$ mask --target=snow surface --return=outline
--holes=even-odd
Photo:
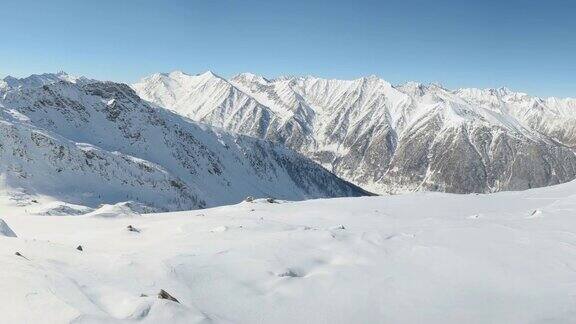
[[[566,184],[520,192],[505,192],[483,195],[457,195],[437,193],[418,193],[394,196],[328,199],[297,202],[257,200],[213,209],[145,215],[122,213],[123,206],[105,206],[91,214],[82,216],[38,216],[7,197],[0,196],[1,217],[18,234],[17,238],[0,236],[0,312],[3,323],[394,323],[571,323],[576,315],[576,181]],[[161,288],[179,300],[181,304],[155,297]],[[136,230],[127,231],[128,224]]]

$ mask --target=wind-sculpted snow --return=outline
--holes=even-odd
[[[394,86],[374,76],[353,80],[330,80],[311,77],[287,77],[271,80],[248,73],[226,80],[209,72],[195,76],[175,72],[168,74],[155,74],[132,86],[141,97],[173,110],[187,117],[234,131],[280,142],[313,159],[343,178],[376,192],[398,192],[418,190],[433,190],[460,193],[526,189],[562,183],[576,178],[576,99],[541,99],[503,89],[463,89],[451,91],[440,86],[411,83]]]
[[[115,323],[187,323],[289,324],[298,323],[421,323],[444,324],[573,323],[575,317],[574,286],[576,256],[576,181],[560,185],[523,191],[473,195],[461,195],[425,192],[385,196],[311,200],[299,202],[257,200],[202,210],[142,215],[126,210],[122,205],[104,206],[87,215],[56,217],[34,217],[27,214],[45,208],[42,203],[19,208],[0,194],[1,217],[17,236],[0,236],[0,323],[72,323],[76,324]],[[168,299],[162,290],[177,301]]]
[[[129,86],[121,84],[73,78],[64,74],[35,76],[17,81],[10,79],[0,89],[0,188],[11,191],[15,197],[49,196],[68,203],[96,207],[101,204],[129,201],[161,210],[178,210],[200,208],[238,202],[248,196],[296,199],[362,195],[362,190],[340,179],[314,163],[282,146],[198,124],[166,110],[154,107],[139,98]]]

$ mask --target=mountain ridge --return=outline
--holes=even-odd
[[[310,198],[364,195],[365,191],[340,179],[311,161],[281,145],[229,132],[192,121],[167,110],[159,108],[141,99],[128,85],[79,78],[73,83],[65,75],[44,75],[42,80],[51,79],[44,83],[31,82],[26,78],[11,86],[0,88],[0,152],[2,188],[27,197],[47,196],[64,202],[95,207],[103,203],[111,204],[131,200],[159,210],[184,210],[236,203],[248,196],[298,200]]]
[[[175,91],[169,87],[160,89],[146,78],[132,86],[140,96],[192,119],[241,133],[282,143],[311,158],[345,179],[376,192],[401,192],[419,190],[436,190],[461,193],[524,189],[564,182],[576,178],[576,160],[573,150],[576,145],[576,100],[551,98],[543,99],[505,88],[493,89],[466,88],[450,90],[438,85],[409,82],[396,86],[374,75],[352,80],[325,79],[313,77],[284,77],[269,79],[250,73],[241,73],[229,79],[218,78],[219,83],[204,81],[202,90],[184,85]],[[468,175],[454,177],[452,167],[463,167],[460,171]],[[452,157],[446,160],[440,152],[446,152]],[[244,109],[247,103],[253,109]]]

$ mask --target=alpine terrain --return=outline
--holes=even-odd
[[[469,89],[449,90],[435,84],[426,85],[412,82],[395,86],[375,76],[352,80],[331,80],[312,77],[283,77],[271,80],[250,73],[240,74],[228,80],[209,72],[198,75],[190,75],[178,71],[167,74],[153,74],[132,86],[142,98],[194,120],[241,133],[282,143],[318,162],[339,176],[371,191],[382,193],[427,190],[461,193],[482,193],[506,190],[519,190],[562,183],[576,178],[576,99],[539,98],[505,89]]]
[[[0,84],[0,190],[23,205],[54,200],[54,205],[41,212],[50,214],[87,212],[103,203],[113,204],[129,201],[129,208],[149,210],[185,210],[239,202],[247,196],[280,198],[294,200],[323,197],[356,196],[366,194],[363,190],[342,180],[306,158],[280,145],[198,124],[169,111],[155,107],[143,100],[127,85],[72,77],[64,73],[36,75],[21,79],[7,77]]]
[[[483,195],[461,195],[427,192],[396,195],[269,203],[264,199],[197,211],[125,216],[115,213],[52,217],[31,217],[20,207],[0,196],[0,208],[4,222],[0,222],[0,323],[71,323],[75,324],[142,323],[215,323],[287,323],[411,323],[455,324],[516,323],[573,323],[576,313],[574,302],[576,257],[576,181],[565,184],[517,192],[502,192]]]

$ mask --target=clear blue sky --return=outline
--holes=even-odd
[[[64,71],[93,78],[132,82],[147,74],[178,69],[190,73],[198,73],[209,69],[223,76],[249,71],[267,76],[311,74],[324,77],[351,78],[374,74],[394,83],[412,80],[424,82],[437,81],[451,88],[468,86],[485,87],[504,86],[542,96],[576,96],[576,0],[441,1],[421,0],[372,1],[368,0],[329,1],[179,0],[45,0],[0,0],[0,75],[24,76],[33,73]]]

